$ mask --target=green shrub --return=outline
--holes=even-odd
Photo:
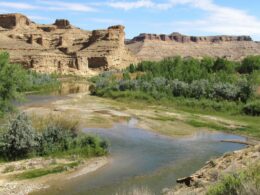
[[[246,115],[256,116],[260,116],[260,100],[255,100],[257,101],[250,102],[246,104],[243,108],[243,113],[248,114]]]
[[[259,55],[257,56],[249,56],[245,58],[242,62],[240,69],[239,67],[239,72],[246,74],[250,74],[254,71],[260,70],[260,57]]]
[[[40,73],[38,73],[34,71],[27,71],[26,78],[27,81],[26,85],[24,85],[23,91],[35,91],[51,89],[56,89],[60,84],[60,83],[57,78],[56,75],[52,74]]]
[[[37,129],[33,128],[31,122],[25,114],[20,114],[13,120],[11,120],[10,126],[7,131],[3,133],[0,137],[0,159],[13,160],[25,158],[32,156],[59,156],[61,157],[71,155],[76,155],[84,157],[88,157],[105,155],[108,150],[108,143],[104,140],[96,136],[92,136],[83,134],[78,131],[74,121],[62,123],[61,117],[55,117],[49,118],[47,123],[43,126],[40,124],[35,125]],[[42,120],[46,122],[46,118]]]
[[[234,174],[235,175],[230,175],[226,176],[222,179],[221,183],[212,188],[208,191],[207,195],[238,195],[239,193],[239,189],[241,186],[241,181],[238,175]]]
[[[30,121],[27,116],[23,113],[18,115],[15,119],[11,120],[6,132],[4,132],[1,139],[0,148],[0,152],[3,156],[5,158],[9,160],[16,160],[16,159],[28,157],[28,156],[34,149],[37,145],[36,140],[36,136],[34,128],[32,126]]]
[[[147,61],[141,62],[136,65],[132,65],[125,70],[121,71],[122,76],[118,76],[119,72],[109,72],[103,73],[93,79],[94,83],[95,84],[90,87],[92,95],[114,98],[143,99],[141,100],[153,101],[155,100],[173,102],[178,98],[184,97],[179,102],[182,105],[201,107],[201,109],[208,109],[219,111],[224,111],[231,110],[237,113],[241,113],[242,104],[244,104],[253,97],[256,74],[240,74],[235,70],[241,63],[221,58],[215,59],[206,57],[201,60],[190,58],[173,57],[157,62],[151,62]],[[138,73],[138,77],[134,74],[130,75],[130,73]]]
[[[206,195],[247,195],[256,195],[260,194],[260,164],[258,163],[248,167],[247,169],[242,171],[227,175],[223,177],[215,184],[210,187],[207,192]]]

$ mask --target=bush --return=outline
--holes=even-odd
[[[27,116],[23,113],[18,115],[15,119],[11,120],[6,132],[2,135],[2,137],[0,145],[0,152],[3,156],[5,158],[9,160],[16,160],[20,158],[24,158],[28,156],[34,149],[37,145],[36,140],[36,134],[34,129],[32,126],[30,121]]]
[[[260,165],[259,163],[254,165],[251,165],[250,167],[243,171],[227,175],[220,179],[220,181],[210,187],[207,192],[206,195],[244,195],[248,194],[252,195],[256,195],[260,194],[260,184],[259,186],[260,178]]]
[[[194,98],[199,100],[203,99],[208,99],[212,101],[205,104],[205,107],[211,107],[216,110],[223,110],[228,104],[226,101],[232,102],[237,108],[241,109],[241,103],[244,104],[253,97],[253,92],[256,74],[251,74],[243,75],[236,72],[236,67],[241,63],[221,58],[215,59],[206,57],[201,60],[190,58],[173,57],[175,58],[168,58],[158,62],[143,61],[136,65],[132,65],[125,70],[121,71],[122,74],[110,72],[95,77],[95,84],[91,88],[91,94],[99,96],[115,98],[125,97],[130,99],[137,98],[135,99],[159,100],[166,99],[170,100],[174,97]],[[204,107],[205,100],[200,104]],[[136,72],[138,72],[138,76],[134,77]]]
[[[96,136],[91,136],[79,133],[77,125],[77,123],[73,121],[63,123],[64,119],[61,119],[61,117],[53,117],[46,119],[44,117],[45,126],[40,122],[36,124],[37,129],[33,128],[31,122],[25,114],[20,114],[13,120],[11,120],[10,126],[7,131],[3,133],[0,137],[0,158],[8,160],[14,160],[19,159],[26,158],[30,156],[59,156],[78,155],[84,157],[98,156],[106,154],[108,149],[108,143]]]
[[[255,100],[257,101],[250,102],[246,104],[243,108],[243,113],[248,114],[246,115],[256,116],[260,116],[260,100]]]
[[[28,71],[26,76],[27,84],[28,85],[24,85],[23,91],[41,90],[45,90],[49,89],[56,88],[60,85],[60,83],[55,75],[53,74],[38,73],[34,71]]]
[[[239,67],[239,72],[245,74],[250,74],[254,71],[260,70],[260,56],[249,56],[247,57],[243,60],[240,69]]]

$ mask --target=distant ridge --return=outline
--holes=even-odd
[[[127,46],[136,56],[140,60],[160,60],[167,57],[175,56],[192,57],[196,57],[200,58],[205,56],[218,57],[225,57],[229,59],[235,60],[239,60],[249,55],[260,55],[260,42],[254,42],[250,36],[243,35],[239,36],[222,35],[218,36],[191,36],[183,35],[177,32],[174,32],[168,35],[162,34],[151,34],[143,33],[137,36],[130,40],[126,41]]]

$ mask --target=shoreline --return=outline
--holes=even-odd
[[[219,182],[225,175],[237,173],[246,169],[253,166],[260,164],[260,144],[257,145],[249,146],[242,149],[233,151],[233,152],[226,153],[219,157],[215,159],[207,161],[204,166],[190,175],[186,177],[180,178],[176,180],[177,184],[173,188],[169,189],[163,189],[164,195],[178,195],[194,193],[195,194],[206,194],[207,190],[213,185]]]
[[[38,193],[36,192],[44,189],[47,188],[51,187],[50,183],[56,180],[68,180],[96,171],[101,168],[108,164],[109,160],[109,157],[105,156],[106,157],[96,157],[88,159],[82,164],[72,169],[61,173],[55,174],[50,174],[40,177],[29,179],[17,180],[13,180],[11,179],[11,175],[15,175],[12,173],[7,173],[5,174],[1,173],[0,182],[0,194],[11,195],[21,195],[33,193]],[[5,163],[0,164],[0,169],[1,167],[3,171],[3,166],[7,165],[8,166],[15,163],[18,164],[26,161],[30,162],[36,159],[27,159],[25,160],[15,162]],[[20,172],[22,171],[18,171],[16,172]]]

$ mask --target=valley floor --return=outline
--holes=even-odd
[[[52,114],[60,114],[65,116],[69,119],[74,118],[80,121],[80,126],[83,128],[107,128],[111,127],[116,123],[129,121],[129,119],[134,118],[138,119],[137,127],[153,131],[165,135],[175,137],[187,137],[192,135],[199,131],[211,131],[223,129],[230,132],[237,132],[237,129],[241,129],[247,126],[247,121],[233,119],[220,116],[214,116],[206,114],[193,113],[185,111],[178,110],[168,107],[156,105],[149,105],[148,103],[136,102],[130,102],[118,101],[91,96],[90,97],[89,92],[69,95],[69,98],[65,98],[61,100],[46,102],[48,103],[40,103],[26,104],[18,109],[27,113],[33,117]],[[1,176],[0,190],[5,194],[20,194],[16,192],[26,193],[32,190],[36,190],[40,188],[46,187],[46,182],[48,179],[55,180],[55,178],[63,177],[59,175],[51,175],[32,180],[23,180],[15,181],[5,180],[9,177]],[[93,171],[105,165],[108,159],[104,158],[95,158],[81,165],[85,168],[80,168],[75,172],[63,173],[70,177],[71,177]],[[258,138],[248,138],[249,142],[256,144]],[[0,169],[7,169],[5,164],[1,164]],[[247,135],[247,133],[242,132],[242,134]]]

